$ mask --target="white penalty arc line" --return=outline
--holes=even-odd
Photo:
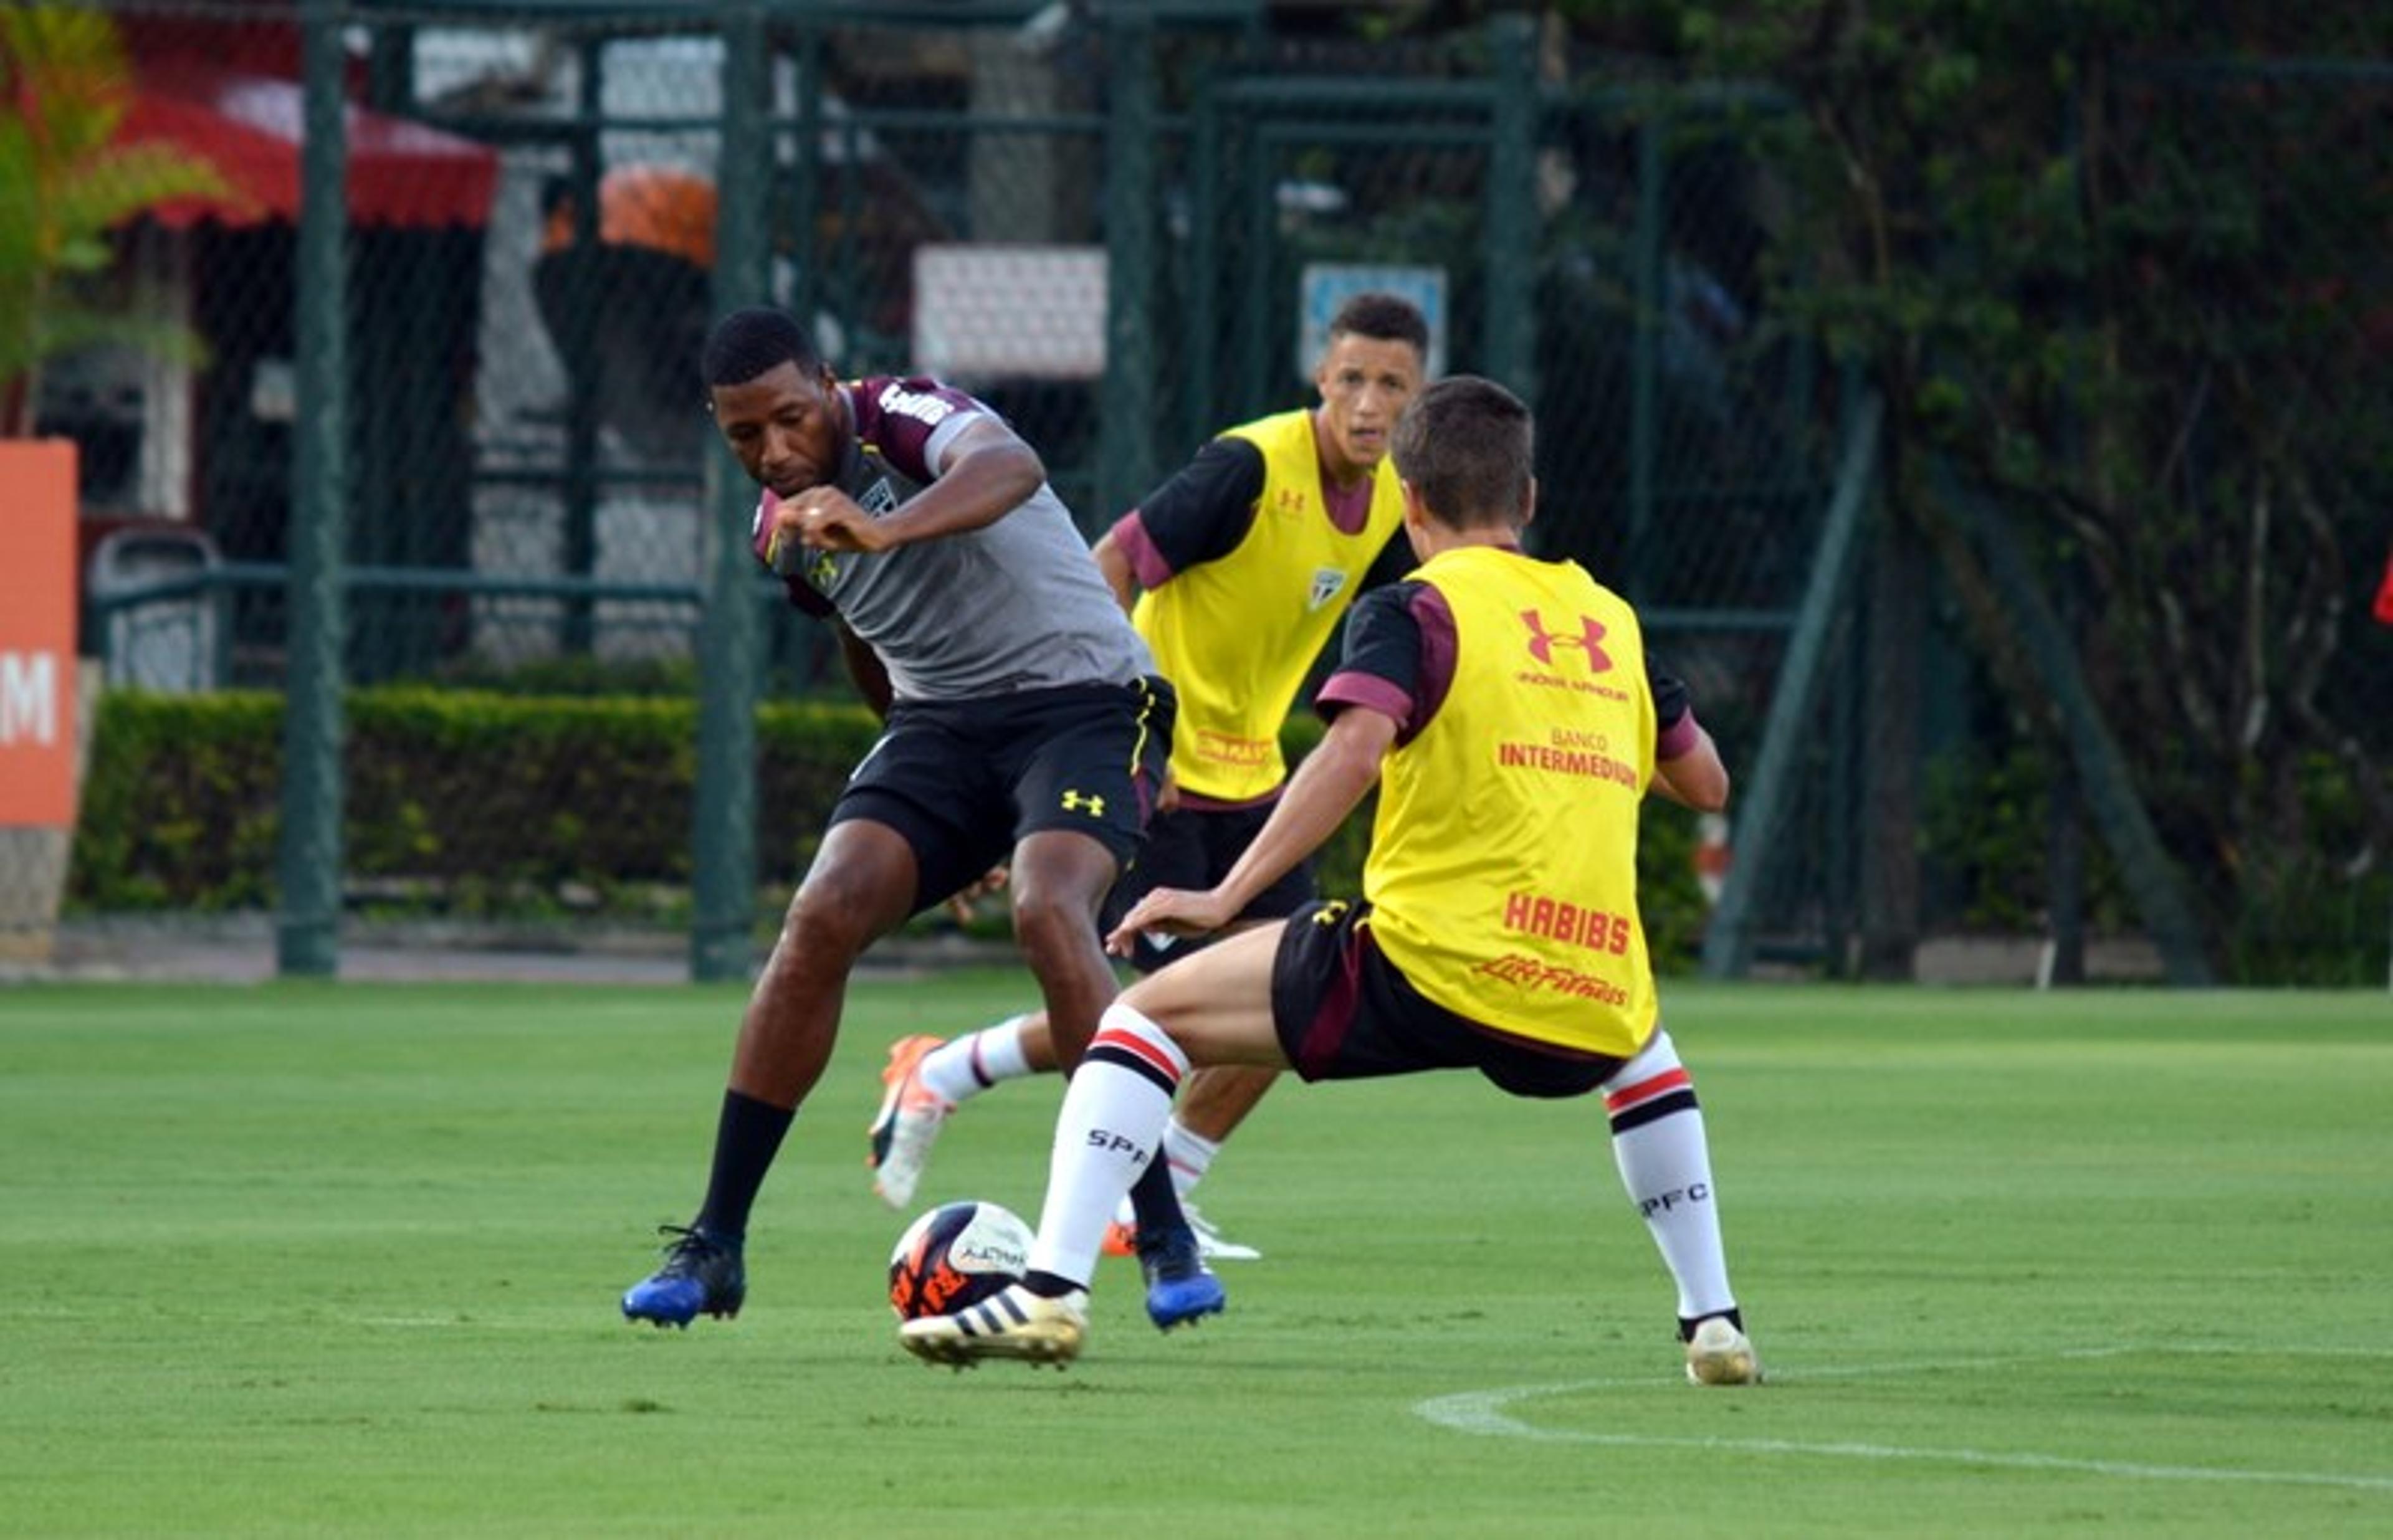
[[[2029,1453],[2007,1453],[1963,1448],[1932,1448],[1851,1442],[1823,1442],[1775,1439],[1630,1434],[1540,1428],[1506,1410],[1516,1403],[1544,1397],[1651,1384],[1616,1378],[1514,1387],[1435,1397],[1416,1403],[1413,1412],[1432,1424],[1468,1434],[1616,1447],[1658,1448],[1801,1455],[1845,1459],[1932,1463],[2076,1473],[2137,1480],[2276,1484],[2393,1493],[2393,1477],[2141,1464]],[[1869,1371],[1817,1371],[1817,1377],[1841,1377]]]

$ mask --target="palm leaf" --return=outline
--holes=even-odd
[[[163,202],[191,197],[242,205],[246,201],[211,163],[163,145],[118,143],[134,87],[126,55],[113,21],[99,8],[75,5],[0,3],[0,98],[13,110],[0,115],[0,436],[25,425],[33,385],[46,359],[106,342],[178,359],[197,359],[203,348],[197,334],[163,320],[102,312],[78,303],[59,285],[75,275],[100,272],[115,258],[108,232]]]
[[[164,317],[140,315],[78,305],[54,305],[41,321],[48,357],[60,357],[101,346],[125,347],[171,361],[195,367],[206,363],[208,354],[204,340],[188,327]]]
[[[10,275],[28,271],[37,260],[41,249],[40,228],[33,215],[40,205],[41,187],[35,150],[26,126],[17,119],[0,115],[0,283]]]
[[[60,229],[80,232],[103,232],[163,202],[190,197],[242,205],[248,201],[206,161],[162,144],[143,143],[106,150],[94,156],[54,199],[55,216]]]
[[[121,124],[133,89],[131,73],[117,30],[104,12],[83,7],[36,5],[0,11],[0,84],[6,84],[30,119],[30,125],[58,163],[69,167],[108,147]]]

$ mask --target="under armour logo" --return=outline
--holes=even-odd
[[[1061,806],[1066,812],[1085,812],[1092,817],[1103,817],[1105,800],[1100,795],[1085,795],[1074,790],[1067,790],[1061,795]]]
[[[1293,487],[1282,487],[1277,490],[1275,501],[1277,511],[1286,514],[1298,514],[1304,510],[1305,500],[1302,490]]]
[[[1608,630],[1594,618],[1583,615],[1579,617],[1581,631],[1576,634],[1548,630],[1536,609],[1520,611],[1520,618],[1530,633],[1529,652],[1541,663],[1551,664],[1554,647],[1576,647],[1583,650],[1589,673],[1601,673],[1611,671],[1614,663],[1601,645]]]

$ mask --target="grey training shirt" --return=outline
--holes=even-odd
[[[784,549],[778,568],[795,606],[816,615],[835,615],[881,657],[898,701],[955,700],[1073,685],[1126,684],[1153,671],[1152,656],[1125,616],[1063,503],[1044,482],[1027,501],[984,528],[870,554]],[[883,517],[936,478],[939,461],[965,424],[994,411],[963,392],[925,378],[875,377],[842,384],[856,432],[836,485],[869,513]],[[760,502],[752,533],[762,560],[770,492]]]

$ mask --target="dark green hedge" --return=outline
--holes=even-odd
[[[530,697],[444,689],[394,688],[355,691],[347,699],[345,842],[350,885],[403,904],[411,892],[425,904],[469,913],[532,910],[571,890],[578,907],[613,907],[608,895],[687,882],[696,761],[697,705],[687,698]],[[160,696],[125,693],[102,698],[74,858],[71,902],[87,910],[248,908],[270,905],[282,755],[281,700],[268,695]],[[877,731],[870,715],[857,707],[775,703],[758,711],[760,881],[788,884],[811,851],[820,816]]]
[[[698,707],[687,698],[532,697],[462,690],[396,687],[355,691],[347,698],[347,871],[352,900],[452,914],[528,919],[566,910],[654,918],[681,901],[689,877]],[[201,696],[112,693],[101,698],[72,867],[72,905],[80,911],[218,910],[271,907],[281,766],[282,703],[271,695],[233,692]],[[785,892],[811,856],[824,815],[879,726],[860,705],[774,702],[758,709],[760,884]],[[1693,817],[1680,809],[1652,805],[1640,849],[1646,916],[1659,962],[1684,962],[1698,938],[1705,907],[1692,875]],[[1325,892],[1357,894],[1370,822],[1367,803],[1320,854],[1319,873]],[[1293,757],[1318,742],[1319,724],[1305,716],[1291,723],[1286,740]]]

